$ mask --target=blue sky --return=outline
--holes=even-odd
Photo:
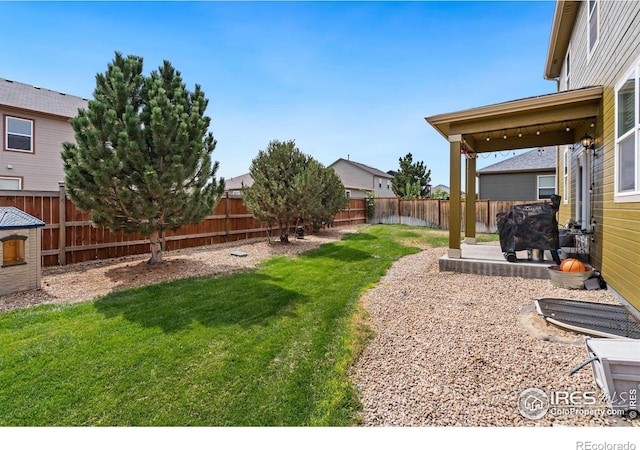
[[[542,78],[555,2],[549,1],[527,2],[444,2],[0,2],[0,40],[3,44],[0,77],[91,99],[97,72],[104,72],[115,51],[143,57],[145,74],[158,67],[166,58],[180,71],[189,89],[200,83],[210,103],[206,113],[212,118],[211,130],[219,143],[212,157],[221,163],[218,175],[227,178],[246,173],[253,158],[273,139],[295,139],[299,148],[326,165],[345,157],[386,171],[398,168],[398,159],[410,152],[432,170],[432,184],[449,184],[448,144],[423,118],[427,116],[556,91],[556,83]],[[478,159],[479,168],[511,156],[512,152]]]

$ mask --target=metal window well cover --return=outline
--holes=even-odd
[[[640,410],[638,403],[640,399],[638,392],[640,384],[640,340],[618,339],[586,338],[585,342],[589,359],[592,364],[592,368],[594,379],[599,388],[605,393],[608,406],[614,410],[631,411],[636,411]]]
[[[623,338],[640,339],[640,321],[628,310],[623,305],[606,304],[576,300],[552,298],[535,299],[536,311],[549,322],[566,329],[589,335],[607,338]]]

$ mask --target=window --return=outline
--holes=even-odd
[[[2,262],[2,267],[26,263],[25,258],[25,246],[26,236],[11,235],[2,239],[2,247],[3,251]]]
[[[0,190],[22,190],[22,179],[17,177],[6,177],[2,176],[4,177],[0,177]]]
[[[589,9],[588,14],[588,45],[589,51],[588,53],[590,57],[596,46],[598,42],[599,34],[599,19],[599,0],[589,0],[588,5]]]
[[[565,63],[565,82],[566,90],[570,90],[570,50],[567,50],[567,53]]]
[[[349,190],[347,190],[345,191],[346,197],[350,199],[351,197],[351,191]]]
[[[616,139],[615,162],[615,191],[614,202],[640,202],[640,158],[638,146],[638,141],[640,134],[640,118],[638,112],[638,81],[640,70],[640,66],[637,60],[632,69],[627,75],[616,87],[615,98],[615,121]]]
[[[387,188],[389,191],[391,183],[390,180],[387,180]]]
[[[568,165],[569,160],[568,155],[568,149],[566,146],[563,153],[563,161],[564,159],[563,166],[563,202],[568,205],[569,188],[568,183],[569,185],[569,181],[568,172],[569,174]]]
[[[541,175],[537,177],[538,179],[538,198],[539,200],[552,198],[550,197],[555,193],[555,175]]]
[[[382,186],[382,180],[383,179],[379,178],[379,188],[383,187]]]
[[[33,153],[33,121],[31,120],[7,116],[5,116],[5,149],[7,150]]]

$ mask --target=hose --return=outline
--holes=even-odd
[[[595,361],[599,359],[597,356],[595,356],[584,362],[575,368],[571,370],[569,374],[570,376],[574,374],[584,367]]]

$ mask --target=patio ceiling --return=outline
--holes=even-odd
[[[589,130],[598,114],[603,94],[603,86],[595,86],[522,99],[424,118],[432,126],[447,140],[452,136],[461,135],[463,144],[469,152],[481,153],[577,143],[585,132]]]

